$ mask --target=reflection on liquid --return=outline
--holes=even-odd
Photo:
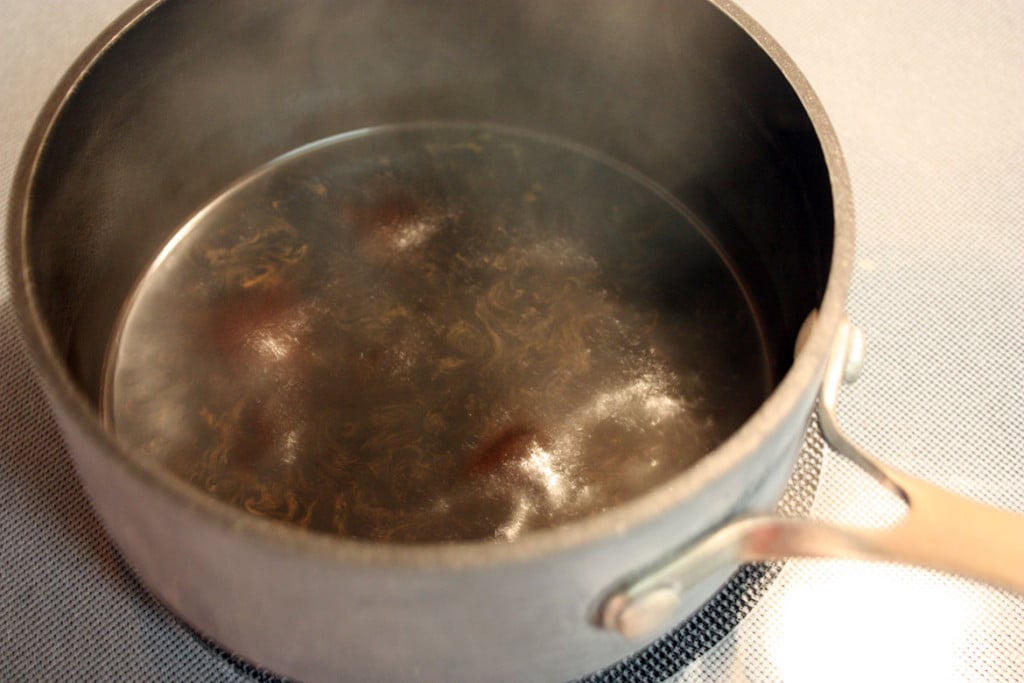
[[[553,468],[551,452],[540,447],[534,440],[529,447],[529,457],[520,465],[524,472],[540,483],[548,499],[555,504],[560,504],[565,499],[566,493],[562,475]]]
[[[496,535],[501,538],[511,540],[517,537],[521,533],[529,515],[533,508],[526,499],[522,499],[517,500],[516,505],[508,520],[498,528]]]
[[[276,324],[253,328],[246,336],[244,343],[261,361],[269,363],[286,360],[293,352],[300,349],[300,335],[307,321],[305,315],[301,315]]]
[[[760,404],[768,388],[762,341],[745,295],[721,256],[680,208],[638,177],[581,150],[527,135],[487,128],[411,126],[326,142],[273,164],[216,200],[178,235],[136,289],[108,358],[105,415],[124,444],[219,499],[261,516],[348,537],[394,542],[507,539],[591,514],[634,498],[685,469],[729,435]]]
[[[601,424],[613,419],[625,429],[640,432],[647,428],[656,427],[663,421],[678,416],[683,410],[681,398],[669,396],[672,375],[648,373],[615,390],[599,393],[589,402],[563,420],[556,430],[551,447],[545,447],[533,438],[526,445],[526,457],[518,462],[517,469],[538,486],[550,506],[579,505],[592,492],[590,487],[579,483],[583,478],[575,471],[585,459],[586,440]],[[518,535],[537,508],[521,498],[517,503],[509,522],[500,528],[498,535],[511,541]],[[648,458],[649,467],[657,467],[658,459]]]

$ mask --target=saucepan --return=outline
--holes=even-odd
[[[806,80],[774,41],[729,0],[411,2],[404,0],[265,2],[142,1],[116,21],[72,66],[37,120],[18,167],[9,217],[7,254],[19,320],[84,486],[109,534],[140,579],[166,605],[208,638],[274,672],[305,680],[565,680],[594,671],[626,655],[692,613],[744,562],[795,557],[859,558],[925,565],[1024,593],[1024,518],[943,491],[878,463],[845,437],[834,417],[840,387],[859,373],[864,338],[843,314],[855,242],[851,190],[835,133]],[[772,515],[809,428],[904,501],[908,512],[893,527],[867,530]]]

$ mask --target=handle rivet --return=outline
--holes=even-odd
[[[615,613],[605,623],[627,639],[638,639],[659,631],[677,611],[681,603],[679,592],[671,587],[660,587],[633,598],[614,602]]]
[[[863,368],[865,352],[865,339],[863,331],[852,324],[848,324],[847,335],[846,359],[843,370],[843,380],[845,384],[853,384],[859,377]]]

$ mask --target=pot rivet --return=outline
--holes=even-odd
[[[844,383],[851,384],[855,382],[859,377],[863,368],[865,351],[865,339],[863,331],[851,324],[848,324],[846,358],[843,376]]]
[[[676,612],[680,605],[680,597],[677,591],[669,587],[661,587],[653,590],[622,606],[615,620],[615,629],[624,637],[628,639],[637,639],[648,635],[656,631]]]

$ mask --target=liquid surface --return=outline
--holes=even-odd
[[[761,403],[769,389],[762,343],[746,297],[721,257],[680,209],[637,175],[578,147],[506,129],[458,126],[408,126],[340,136],[283,156],[213,201],[176,235],[134,290],[108,354],[105,417],[120,439],[141,457],[154,459],[212,496],[255,514],[346,537],[404,543],[510,538],[585,516],[629,500],[686,469],[734,431]]]

